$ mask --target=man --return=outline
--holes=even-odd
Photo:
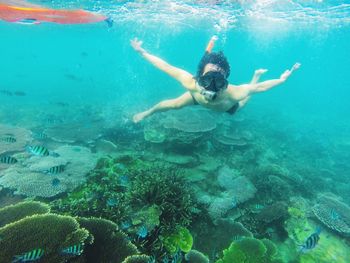
[[[229,84],[227,80],[230,73],[230,67],[228,61],[222,52],[215,53],[211,52],[217,37],[213,37],[208,44],[206,51],[199,64],[197,74],[195,77],[188,72],[179,68],[173,66],[161,59],[147,52],[142,46],[142,42],[135,38],[131,42],[131,46],[147,60],[156,67],[180,82],[187,91],[177,98],[162,101],[146,111],[133,115],[133,121],[137,123],[157,112],[166,111],[172,109],[179,109],[186,106],[199,104],[200,105],[213,110],[233,114],[244,106],[253,94],[257,93],[264,92],[278,85],[283,83],[288,79],[292,72],[300,67],[300,63],[296,63],[290,70],[286,70],[278,79],[273,79],[262,82],[258,82],[261,75],[267,71],[264,69],[256,70],[254,76],[249,84],[237,85]]]

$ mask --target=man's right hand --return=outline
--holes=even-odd
[[[146,52],[145,51],[142,47],[143,42],[142,41],[137,39],[138,38],[135,38],[131,40],[130,41],[131,46],[134,48],[135,52],[136,51],[140,53]]]

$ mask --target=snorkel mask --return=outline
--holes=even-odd
[[[221,90],[226,89],[228,85],[228,81],[227,80],[221,72],[214,71],[210,71],[205,74],[198,79],[198,84],[200,85],[201,89],[200,94],[204,96],[207,100],[213,100],[217,97],[217,93]]]

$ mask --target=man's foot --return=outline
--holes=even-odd
[[[298,63],[295,63],[291,69],[291,71],[297,70],[301,65],[301,64],[297,62]]]
[[[257,69],[259,70],[255,70],[254,74],[258,77],[259,77],[268,71],[267,69]]]
[[[140,112],[142,113],[135,114],[133,117],[133,122],[136,123],[140,122],[141,121],[146,117],[147,117],[148,113],[149,112]]]

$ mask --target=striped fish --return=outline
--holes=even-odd
[[[44,132],[39,132],[35,134],[35,138],[39,139],[40,140],[44,140],[48,138],[47,134]]]
[[[11,136],[4,136],[6,137],[2,137],[0,140],[0,141],[8,143],[15,143],[17,141],[15,137]]]
[[[34,146],[29,146],[28,149],[29,152],[35,155],[42,156],[47,156],[49,155],[49,151],[46,147],[38,145]]]
[[[301,252],[306,252],[306,251],[314,249],[318,243],[319,239],[320,241],[320,237],[321,229],[319,228],[317,228],[315,232],[308,237],[303,245],[301,245]]]
[[[40,249],[35,249],[29,252],[27,252],[21,255],[16,255],[13,260],[12,263],[29,262],[33,262],[39,260],[44,254],[44,250],[39,248]]]
[[[17,163],[18,160],[16,158],[9,156],[3,156],[1,157],[0,158],[0,163],[9,164],[13,164]]]
[[[62,249],[61,253],[65,255],[78,256],[82,254],[83,252],[83,244],[79,244],[77,245],[73,245],[69,247]]]
[[[48,169],[46,172],[50,174],[57,174],[62,173],[65,169],[65,165],[61,165],[63,164],[55,166],[54,166]]]

